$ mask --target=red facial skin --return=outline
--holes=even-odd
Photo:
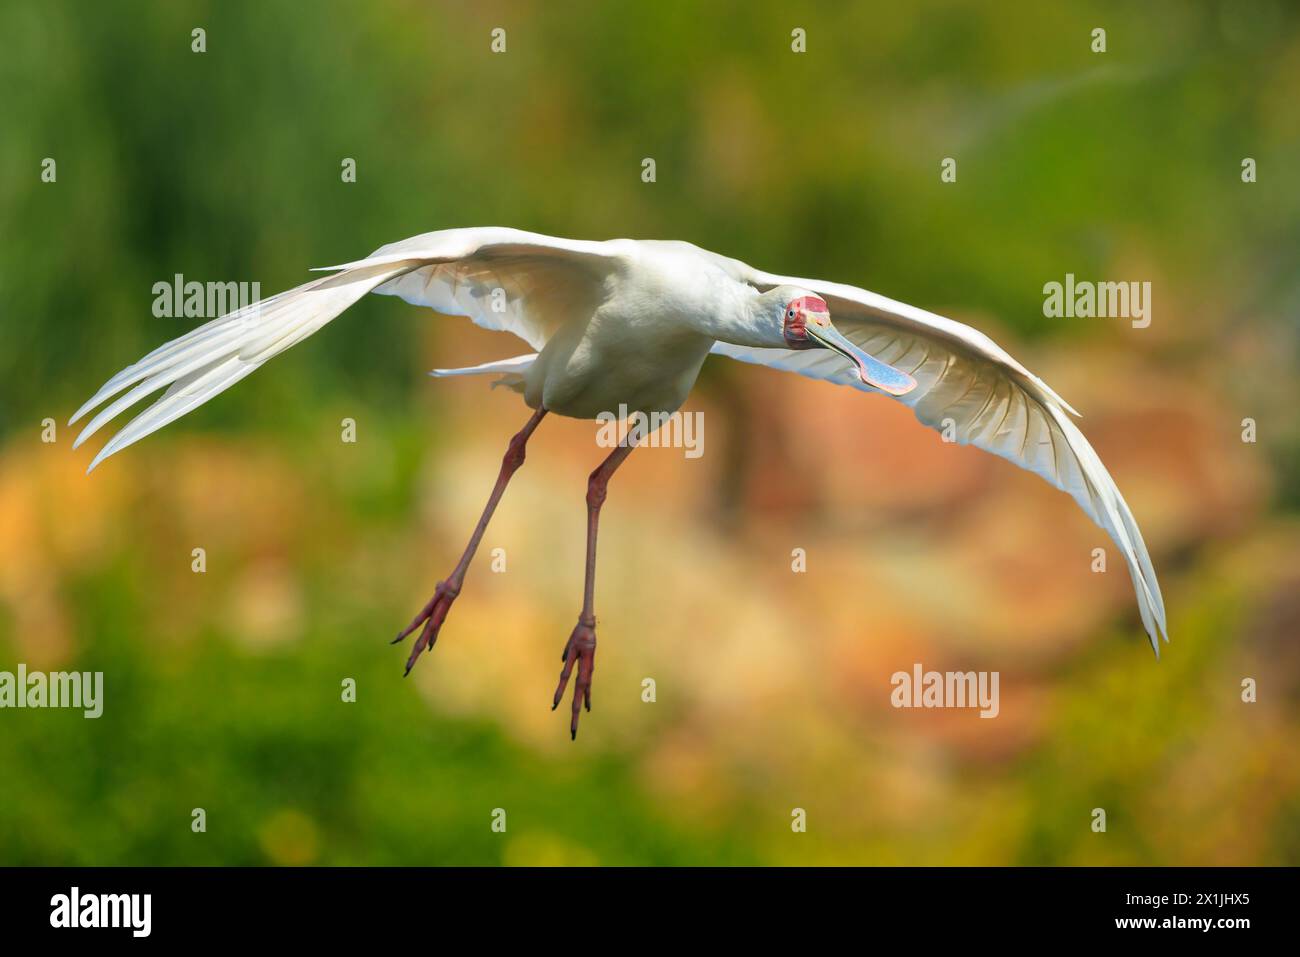
[[[829,308],[824,300],[816,296],[804,296],[791,301],[784,312],[783,333],[787,345],[794,349],[805,349],[817,347],[817,343],[808,336],[807,325],[810,321],[818,325],[825,325],[829,323]]]

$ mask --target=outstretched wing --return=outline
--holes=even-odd
[[[762,273],[734,260],[725,261],[735,277],[762,290],[785,284],[811,289],[827,300],[835,326],[865,352],[915,377],[917,388],[893,399],[911,407],[921,423],[1004,458],[1040,476],[1071,495],[1088,516],[1110,536],[1125,556],[1144,626],[1158,657],[1158,635],[1168,641],[1162,596],[1144,541],[1128,506],[1102,462],[1069,415],[1079,415],[1051,389],[984,334],[961,323],[849,285]],[[873,392],[878,391],[862,383],[849,361],[830,351],[740,347],[719,341],[712,352]]]
[[[131,405],[161,389],[167,390],[112,438],[91,462],[88,472],[107,457],[146,436],[217,395],[278,354],[320,329],[368,292],[390,293],[448,314],[465,315],[483,327],[513,332],[539,350],[559,325],[573,318],[586,318],[607,292],[607,279],[623,267],[626,244],[571,241],[511,229],[488,227],[437,231],[383,247],[364,260],[330,268],[332,273],[214,320],[162,346],[111,378],[70,420],[70,425],[109,399],[126,391],[94,416],[76,440],[76,447]]]

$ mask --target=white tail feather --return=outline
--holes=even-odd
[[[525,390],[525,374],[538,357],[537,352],[501,360],[492,361],[474,366],[451,369],[435,369],[430,372],[431,376],[442,377],[500,373],[502,377],[492,383],[492,387],[502,386],[522,394]]]
[[[473,366],[450,369],[434,369],[428,374],[439,377],[498,373],[507,374],[523,374],[537,358],[537,352],[505,359],[492,361]]]

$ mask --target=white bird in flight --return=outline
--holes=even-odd
[[[406,664],[407,674],[423,650],[433,645],[494,511],[513,473],[523,464],[527,440],[548,412],[587,420],[620,412],[668,415],[682,406],[709,354],[718,354],[888,396],[911,407],[920,421],[1036,473],[1070,495],[1119,548],[1129,568],[1144,628],[1158,657],[1160,636],[1168,641],[1162,597],[1143,538],[1117,486],[1071,417],[1079,413],[989,338],[971,327],[853,286],[768,273],[681,241],[576,241],[507,228],[487,227],[435,231],[382,247],[365,259],[326,269],[330,274],[214,320],[160,347],[111,378],[72,418],[70,424],[121,392],[85,425],[76,446],[137,401],[165,387],[167,391],[109,440],[87,469],[193,409],[327,324],[368,292],[391,295],[521,337],[534,352],[466,368],[434,370],[433,375],[496,374],[535,411],[510,442],[490,498],[459,562],[395,642],[421,628]],[[553,708],[558,706],[576,665],[570,731],[576,737],[581,704],[589,709],[595,649],[594,578],[598,518],[610,476],[634,449],[631,441],[615,448],[589,477],[585,592],[579,619],[565,646]]]

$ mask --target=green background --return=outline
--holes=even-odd
[[[231,2],[0,4],[0,643],[0,668],[103,670],[105,712],[0,711],[0,864],[748,863],[1179,864],[1300,863],[1300,765],[1294,745],[1300,694],[1300,428],[1297,424],[1300,22],[1286,3],[972,4]],[[613,486],[603,531],[595,705],[574,745],[549,705],[559,652],[580,602],[584,476],[600,457],[587,424],[546,422],[433,652],[403,681],[404,651],[385,645],[456,559],[524,407],[481,381],[433,382],[426,369],[514,355],[523,345],[388,298],[369,297],[327,330],[195,413],[84,476],[92,449],[72,450],[68,416],[106,377],[191,324],[152,316],[153,284],[174,276],[288,288],[312,267],[359,258],[381,244],[432,229],[489,223],[576,237],[681,238],[778,272],[851,282],[977,325],[1070,399],[1141,521],[1165,590],[1172,641],[1157,664],[1144,646],[1125,572],[1091,573],[1092,548],[1107,544],[1065,497],[992,456],[946,446],[885,400],[711,359],[690,407],[706,412],[708,448],[698,465],[667,449],[635,456]],[[928,668],[1000,670],[1004,703],[999,718],[891,710],[888,676],[919,661]],[[1065,276],[1153,282],[1154,323],[1044,318],[1042,286]],[[792,548],[808,550],[808,575],[789,574]],[[338,441],[342,418],[358,422],[357,444]],[[505,574],[489,572],[488,548],[509,556]],[[942,158],[958,160],[957,182],[940,182]],[[1242,158],[1258,162],[1258,183],[1241,182]],[[807,810],[808,833],[791,832],[792,809]],[[507,30],[506,53],[489,50],[494,27]],[[206,549],[207,573],[190,571],[193,548]],[[792,29],[806,29],[807,53],[791,52]],[[1092,832],[1093,808],[1107,809],[1107,833]],[[1258,681],[1258,702],[1241,702],[1246,677]]]

